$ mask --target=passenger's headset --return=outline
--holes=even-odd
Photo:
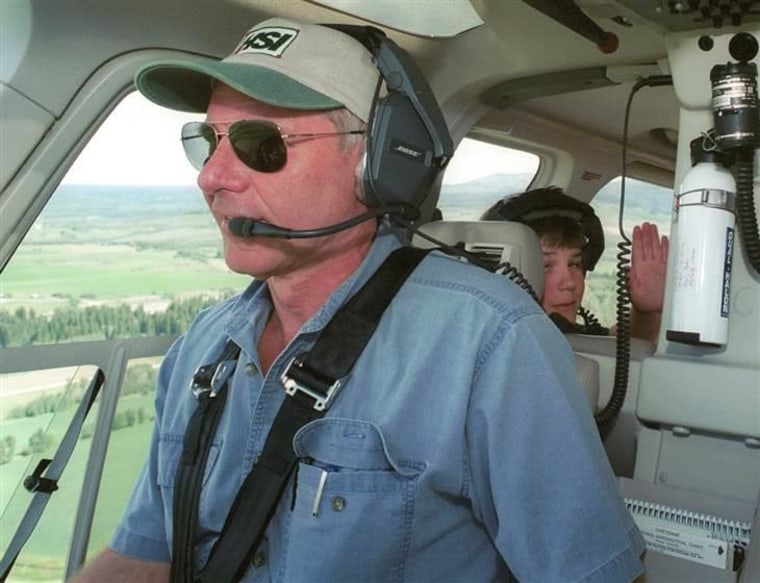
[[[582,258],[583,266],[586,271],[592,271],[604,251],[604,234],[601,222],[591,206],[586,203],[577,200],[565,194],[555,187],[530,191],[498,201],[481,216],[481,220],[504,220],[524,223],[535,219],[552,216],[568,216],[579,223],[587,239],[582,251]]]
[[[418,209],[434,182],[453,154],[453,144],[445,119],[426,79],[409,55],[379,29],[369,26],[328,24],[323,25],[348,34],[369,50],[380,73],[380,77],[368,122],[366,149],[362,179],[365,202],[370,206],[389,207],[405,205]],[[388,92],[384,95],[380,95],[383,81]]]

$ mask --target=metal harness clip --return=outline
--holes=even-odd
[[[312,408],[318,411],[324,411],[328,409],[342,385],[341,381],[330,379],[312,369],[307,369],[306,365],[296,357],[292,357],[280,379],[287,394],[293,397],[298,391],[315,400]]]
[[[208,393],[208,398],[214,398],[233,372],[237,362],[235,359],[231,359],[212,364],[200,366],[195,373],[190,387],[197,400],[202,393]],[[214,366],[213,372],[209,381],[209,375]]]

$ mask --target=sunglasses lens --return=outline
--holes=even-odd
[[[229,130],[229,138],[234,151],[241,161],[254,170],[261,172],[275,172],[284,167],[287,159],[287,149],[278,127],[271,123],[260,121],[241,121],[233,124]]]
[[[207,124],[202,122],[189,122],[182,127],[181,139],[185,153],[190,163],[195,169],[200,170],[216,149],[217,141],[216,135],[213,128]]]

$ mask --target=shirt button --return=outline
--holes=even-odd
[[[249,361],[245,366],[245,371],[248,376],[252,376],[256,375],[258,371],[256,365],[252,362]]]
[[[257,568],[260,567],[265,564],[266,560],[266,556],[263,552],[259,551],[254,556],[251,562],[253,566]]]
[[[339,512],[343,511],[346,505],[346,502],[344,498],[340,496],[336,496],[332,498],[332,507],[334,511]]]

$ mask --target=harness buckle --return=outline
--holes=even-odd
[[[209,398],[215,398],[219,391],[224,385],[234,370],[236,365],[236,359],[229,359],[220,361],[216,363],[200,366],[194,373],[190,388],[197,400],[202,394],[207,393]]]
[[[309,367],[297,357],[293,357],[280,377],[282,383],[287,394],[292,397],[300,392],[314,400],[313,408],[318,411],[327,411],[342,386],[341,380],[334,380]]]
[[[23,482],[23,487],[31,493],[40,492],[50,494],[58,489],[57,480],[50,479],[42,476],[42,474],[51,462],[51,459],[44,458],[39,460],[38,464],[32,474],[26,477]]]

